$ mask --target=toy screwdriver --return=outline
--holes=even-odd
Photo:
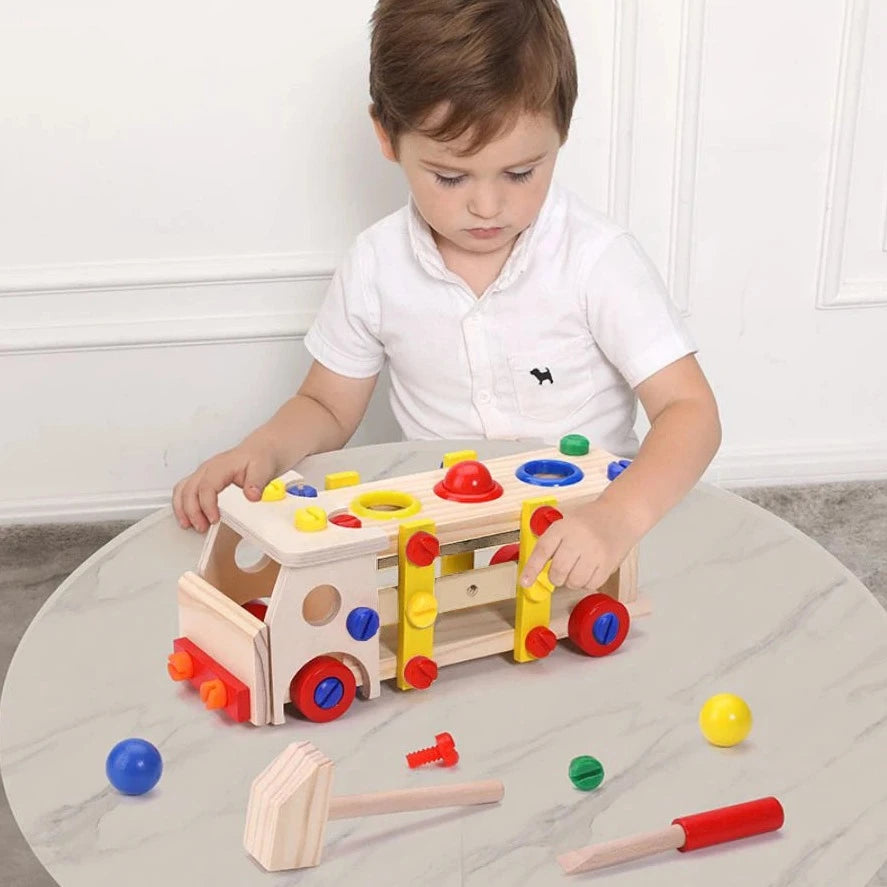
[[[760,799],[674,819],[667,828],[573,850],[559,856],[558,861],[566,874],[571,874],[596,869],[640,858],[674,848],[684,852],[777,830],[783,826],[785,812],[776,797],[766,797]]]

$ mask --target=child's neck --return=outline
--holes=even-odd
[[[476,296],[480,298],[493,282],[497,279],[509,256],[517,239],[517,235],[501,248],[492,253],[478,254],[459,249],[446,239],[433,232],[434,239],[442,256],[445,265],[448,269],[462,278]]]

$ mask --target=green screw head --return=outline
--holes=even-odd
[[[569,776],[574,786],[582,791],[590,791],[597,788],[604,780],[604,771],[600,762],[592,756],[583,755],[575,758],[570,762],[569,771]]]
[[[566,455],[579,456],[588,454],[590,446],[588,439],[582,435],[578,434],[570,434],[563,437],[560,441],[559,449],[561,454]]]

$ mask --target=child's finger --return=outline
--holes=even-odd
[[[243,489],[246,496],[252,500],[258,500],[261,496],[262,492],[267,484],[271,479],[268,475],[268,471],[264,466],[259,464],[252,460],[247,466],[244,478]]]
[[[184,510],[182,496],[182,490],[183,484],[181,481],[174,486],[172,497],[172,505],[175,517],[183,529],[186,529],[191,525]]]
[[[574,548],[570,548],[563,542],[557,549],[552,558],[552,562],[549,568],[549,578],[555,586],[564,586],[575,587],[567,580],[582,560],[581,550]]]
[[[205,517],[209,524],[215,524],[219,519],[219,513],[217,503],[217,492],[214,485],[207,483],[203,483],[199,491],[198,496],[202,513]]]
[[[206,519],[201,508],[198,496],[198,483],[195,481],[191,481],[186,486],[183,492],[183,508],[192,527],[199,532],[204,532],[206,528]]]
[[[564,585],[569,588],[574,589],[592,589],[591,583],[594,577],[597,573],[597,564],[596,560],[590,557],[585,557],[577,560],[565,580]]]
[[[541,536],[525,565],[520,578],[521,587],[530,588],[548,560],[555,554],[561,537],[550,529]]]

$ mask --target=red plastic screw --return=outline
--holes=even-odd
[[[422,567],[430,565],[439,554],[440,550],[440,544],[438,538],[434,535],[425,531],[418,531],[409,538],[406,547],[406,556],[410,563]]]
[[[525,645],[527,652],[539,659],[547,657],[555,648],[557,644],[557,637],[553,631],[547,627],[543,626],[537,626],[529,631],[525,639]]]
[[[531,516],[530,521],[530,527],[533,533],[537,536],[541,536],[548,528],[552,523],[563,518],[563,514],[557,509],[551,506],[543,505],[536,509]]]
[[[453,737],[447,731],[436,735],[436,745],[406,754],[407,765],[412,769],[436,761],[440,761],[442,766],[448,767],[456,764],[459,759],[459,755],[455,748]]]
[[[435,661],[425,656],[417,655],[410,660],[405,667],[404,672],[404,677],[411,686],[417,689],[427,689],[437,679],[438,673],[438,667]]]

